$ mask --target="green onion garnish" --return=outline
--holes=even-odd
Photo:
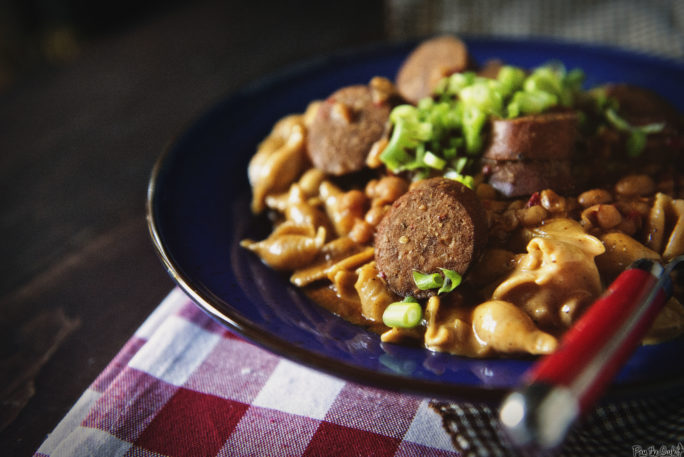
[[[393,171],[400,171],[404,169],[410,164],[415,161],[415,157],[409,152],[415,150],[418,146],[428,141],[432,136],[432,124],[419,120],[418,109],[410,105],[399,105],[393,109],[390,115],[390,121],[394,124],[394,129],[392,135],[388,144],[380,155],[380,160],[385,163],[388,168]]]
[[[444,175],[445,178],[452,179],[459,182],[464,185],[471,189],[475,188],[474,187],[474,178],[469,175],[463,175],[454,170],[448,170]]]
[[[556,62],[535,68],[529,75],[524,69],[512,66],[503,66],[495,79],[481,77],[473,72],[455,73],[441,80],[433,97],[427,97],[419,101],[417,106],[401,105],[393,109],[390,115],[390,123],[394,126],[389,142],[379,158],[394,173],[412,171],[414,179],[434,175],[436,170],[444,174],[454,169],[465,182],[472,181],[468,176],[475,161],[471,161],[465,169],[461,160],[480,154],[484,146],[484,130],[490,118],[511,118],[531,114],[538,114],[556,106],[571,106],[580,90],[584,75],[580,69],[566,72],[564,67]]]
[[[664,123],[655,123],[639,126],[633,126],[618,114],[611,106],[604,110],[604,115],[607,121],[615,128],[628,134],[626,145],[628,157],[638,157],[642,153],[647,141],[646,135],[660,132],[664,127]]]
[[[460,274],[450,269],[440,268],[440,269],[444,276],[443,276],[438,273],[422,273],[416,270],[413,271],[413,279],[418,289],[423,290],[438,289],[438,294],[447,293],[452,291],[460,285],[462,278]]]
[[[444,280],[442,276],[438,273],[427,274],[414,270],[413,273],[413,279],[418,289],[423,290],[428,290],[442,287]]]
[[[556,95],[543,91],[536,90],[532,91],[522,91],[515,94],[512,101],[507,105],[508,114],[508,118],[514,118],[526,114],[538,114],[558,104],[558,99]]]
[[[609,123],[619,130],[624,131],[628,131],[633,128],[626,120],[619,116],[613,108],[609,107],[609,108],[605,109],[604,114]]]
[[[392,303],[388,305],[383,314],[383,322],[387,327],[402,328],[411,328],[416,326],[422,321],[422,309],[419,303],[415,301],[405,301]]]
[[[438,294],[451,292],[452,291],[461,284],[462,278],[460,274],[455,271],[447,269],[440,268],[444,275],[444,282],[438,291]]]
[[[520,68],[507,65],[503,65],[499,70],[497,78],[502,88],[507,95],[519,90],[523,86],[526,76],[525,71]]]
[[[556,107],[572,108],[588,96],[594,99],[598,112],[602,113],[607,122],[627,134],[627,155],[634,157],[640,155],[646,145],[646,135],[663,130],[663,124],[652,124],[641,126],[632,126],[618,115],[616,101],[607,96],[604,89],[596,88],[583,93],[584,73],[579,69],[567,71],[560,62],[552,62],[533,69],[529,72],[514,66],[503,66],[495,79],[481,77],[473,72],[455,73],[441,80],[433,96],[420,100],[416,106],[402,105],[395,107],[390,114],[390,122],[393,126],[389,143],[380,155],[380,160],[394,173],[411,171],[414,180],[435,175],[436,170],[445,176],[455,170],[459,181],[472,185],[472,159],[465,168],[461,161],[480,154],[484,147],[486,125],[493,118],[513,119],[521,116],[539,114]]]
[[[424,154],[423,160],[426,165],[432,168],[440,170],[444,168],[447,162],[433,153],[429,151]]]

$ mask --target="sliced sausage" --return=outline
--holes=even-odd
[[[655,176],[658,172],[684,171],[684,161],[680,159],[684,154],[684,117],[666,100],[650,90],[628,84],[609,84],[601,87],[607,96],[618,102],[617,113],[632,126],[640,126],[656,123],[663,123],[664,127],[660,132],[647,134],[643,151],[635,157],[626,154],[630,133],[613,128],[602,129],[587,139],[586,157],[581,157],[590,185],[596,185],[614,179],[638,169]],[[589,125],[605,122],[601,114],[590,119]]]
[[[575,150],[578,137],[578,121],[577,114],[573,112],[559,112],[525,116],[513,119],[492,119],[489,143],[483,154],[485,158],[497,160],[525,160],[529,159],[562,160],[570,160]]]
[[[375,257],[378,269],[386,279],[390,289],[401,296],[411,296],[423,299],[435,294],[436,290],[423,291],[418,289],[413,280],[413,270],[425,273],[439,273],[441,267],[464,274],[485,248],[488,234],[486,214],[475,192],[456,181],[444,178],[432,178],[420,182],[396,201],[378,226],[375,239]]]
[[[631,124],[636,126],[646,124],[664,122],[670,128],[682,127],[682,116],[671,104],[659,95],[647,89],[628,84],[610,84],[603,87],[608,96],[617,100],[619,106],[618,111],[621,116]]]
[[[568,160],[539,160],[509,161],[482,159],[483,173],[488,179],[489,184],[507,197],[518,197],[528,195],[546,189],[551,189],[561,194],[571,193],[576,187],[572,171],[572,163]]]
[[[664,127],[660,132],[648,135],[643,154],[635,160],[631,160],[636,166],[650,166],[655,163],[673,163],[682,170],[682,162],[681,157],[684,152],[684,118],[673,105],[656,93],[646,89],[627,84],[612,84],[605,87],[607,95],[617,100],[619,104],[618,112],[626,121],[635,126],[657,123],[663,123]],[[623,140],[626,139],[626,135],[622,134]]]
[[[446,35],[424,41],[409,55],[400,68],[396,78],[396,82],[399,93],[408,101],[415,104],[421,99],[431,95],[438,83],[443,77],[466,70],[469,66],[470,58],[466,46],[462,41],[455,37]]]
[[[355,85],[340,89],[331,95],[319,108],[308,130],[307,145],[307,152],[315,167],[333,175],[341,175],[364,169],[366,158],[374,142],[382,136],[390,111],[390,104],[386,101],[373,101],[373,91],[366,85]]]

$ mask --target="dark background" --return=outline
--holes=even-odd
[[[174,285],[154,253],[145,224],[146,183],[156,158],[170,141],[211,105],[249,81],[300,60],[385,39],[382,2],[362,1],[328,2],[145,1],[91,2],[83,0],[0,1],[0,209],[0,444],[2,455],[31,455],[79,396]]]

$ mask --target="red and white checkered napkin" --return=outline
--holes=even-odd
[[[325,456],[329,455],[392,456],[457,456],[438,413],[429,408],[429,400],[388,392],[343,381],[282,359],[234,336],[209,318],[177,288],[159,306],[82,396],[40,447],[34,456],[173,456]]]

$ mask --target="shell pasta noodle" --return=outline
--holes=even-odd
[[[271,268],[288,273],[292,285],[329,310],[378,334],[384,343],[421,345],[431,350],[473,357],[535,355],[553,352],[562,336],[620,272],[641,257],[665,262],[684,253],[684,175],[681,168],[684,145],[684,117],[662,97],[643,88],[617,81],[585,89],[583,71],[552,62],[533,68],[519,68],[500,61],[476,62],[463,42],[454,36],[442,36],[422,42],[404,61],[395,79],[381,74],[366,83],[339,88],[324,100],[312,100],[304,112],[283,117],[258,147],[248,166],[253,213],[267,213],[273,226],[266,239],[240,241]],[[647,345],[684,335],[684,291],[676,283],[674,292],[644,340]]]

